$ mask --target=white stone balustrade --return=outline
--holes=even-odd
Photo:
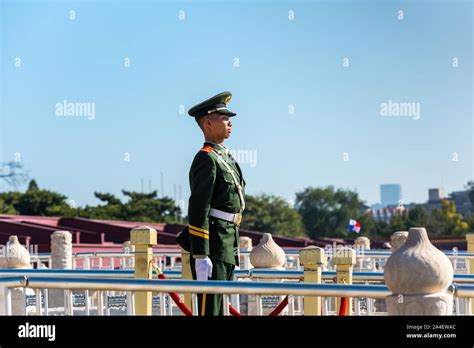
[[[399,249],[406,241],[408,237],[408,231],[397,231],[391,235],[391,243],[392,249],[391,247],[392,252],[393,252]]]
[[[251,251],[252,249],[252,239],[248,237],[240,237],[239,240],[239,250],[242,251]],[[240,269],[250,269],[253,267],[250,261],[249,255],[244,255],[240,254],[239,259]]]
[[[51,262],[50,269],[72,269],[73,262],[72,257],[72,236],[70,232],[66,231],[57,231],[51,234]],[[48,291],[48,299],[49,307],[54,308],[64,307],[65,304],[64,299],[64,290],[53,289]]]
[[[442,252],[432,245],[424,228],[410,228],[406,242],[389,257],[385,266],[384,278],[386,283],[393,295],[386,298],[387,309],[389,315],[451,315],[453,308],[453,296],[447,293],[447,289],[453,281],[453,267],[448,257]]]
[[[3,255],[0,255],[0,268],[15,269],[27,269],[31,268],[29,251],[24,246],[19,243],[17,236],[10,236],[8,241],[4,249]],[[17,288],[13,288],[11,291],[11,303],[12,315],[24,315],[26,311],[25,295],[33,295],[34,293],[33,289]],[[0,315],[5,315],[6,311],[4,298],[5,288],[0,286]]]
[[[286,260],[285,253],[283,249],[275,243],[270,233],[265,233],[260,241],[259,245],[254,248],[250,254],[250,260],[255,270],[260,270],[264,269],[267,270],[271,269],[278,270],[283,270]],[[254,295],[248,295],[248,315],[259,315],[257,305],[257,297]],[[275,307],[263,308],[263,312],[259,314],[268,315]],[[278,282],[282,280],[273,280],[253,278],[254,281],[265,281]],[[278,296],[278,302],[283,300],[285,296]],[[287,309],[285,309],[282,313],[286,313]]]

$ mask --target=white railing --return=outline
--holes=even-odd
[[[153,298],[154,315],[176,315],[180,313],[169,297],[168,292],[192,293],[194,302],[196,293],[224,293],[224,303],[233,303],[235,308],[240,306],[240,297],[234,295],[232,300],[230,294],[255,295],[257,303],[257,313],[263,313],[265,302],[273,299],[277,296],[289,295],[287,315],[303,315],[302,296],[322,296],[323,315],[337,315],[336,297],[353,297],[353,315],[386,315],[384,308],[384,298],[391,294],[386,285],[360,284],[312,284],[293,282],[285,282],[277,283],[236,281],[232,282],[214,281],[203,282],[186,280],[149,280],[143,279],[79,277],[71,275],[39,276],[32,270],[9,270],[13,271],[31,271],[21,276],[6,276],[4,271],[0,276],[0,287],[5,287],[4,306],[7,315],[11,312],[11,288],[20,287],[34,290],[34,295],[28,295],[24,292],[24,314],[51,315],[57,314],[72,315],[84,314],[89,315],[130,315],[134,313],[133,302],[134,291],[150,291],[157,293]],[[448,290],[455,295],[454,311],[455,315],[471,315],[471,297],[474,297],[474,285],[455,284]],[[64,289],[64,306],[56,309],[48,308],[48,289]]]
[[[3,279],[7,279],[5,299],[11,299],[10,288],[14,286],[35,289],[35,314],[40,315],[53,314],[45,305],[44,299],[48,299],[48,289],[64,289],[65,308],[61,308],[62,314],[69,315],[79,314],[75,306],[77,294],[81,291],[87,291],[84,296],[90,297],[92,292],[95,292],[95,298],[91,300],[86,298],[84,304],[86,308],[86,316],[94,313],[98,315],[111,314],[108,304],[111,291],[120,292],[122,297],[125,291],[127,314],[133,314],[133,308],[129,308],[133,300],[133,292],[138,291],[150,291],[158,294],[160,309],[158,314],[164,315],[173,313],[171,306],[161,306],[170,292],[185,293],[192,293],[194,303],[196,299],[196,293],[219,293],[224,295],[224,303],[231,304],[230,295],[235,294],[256,295],[258,309],[257,313],[263,313],[263,300],[265,296],[289,295],[289,315],[295,315],[295,297],[308,296],[339,297],[347,296],[356,297],[382,298],[390,294],[389,290],[383,285],[370,285],[313,284],[248,282],[209,281],[204,282],[184,280],[158,280],[111,278],[53,277],[16,277],[20,281],[15,284],[11,282],[15,277],[0,278],[0,284]],[[75,290],[76,295],[72,296]],[[88,308],[85,303],[89,303]]]
[[[95,278],[99,277],[108,278],[134,278],[134,270],[72,270],[28,269],[0,269],[0,277],[17,276],[36,276],[59,277],[91,277]],[[276,280],[280,281],[284,280],[303,281],[304,271],[288,270],[272,270],[252,269],[250,270],[234,270],[234,279],[261,279]],[[364,282],[377,283],[384,282],[384,274],[381,272],[353,272],[352,275],[353,282]],[[461,284],[467,283],[474,284],[474,275],[460,274],[454,274],[454,283]],[[322,279],[329,282],[333,282],[336,275],[336,271],[322,271]],[[181,279],[181,271],[163,271],[167,279]],[[156,279],[156,273],[151,274]]]
[[[122,252],[84,252],[84,253],[73,253],[73,269],[133,269],[134,265],[134,254]],[[391,251],[375,250],[365,250],[355,249],[358,251],[356,264],[354,269],[358,271],[377,272],[383,271],[386,260],[391,255]],[[181,254],[179,251],[158,251],[153,253],[155,262],[162,270],[180,270],[181,266],[180,262]],[[456,273],[470,273],[468,260],[474,259],[474,254],[454,251],[443,251],[451,261],[454,269]],[[299,250],[285,250],[286,260],[284,268],[292,270],[303,270],[299,262]],[[32,268],[40,268],[40,263],[46,263],[51,264],[51,254],[38,254],[31,257]],[[323,269],[327,271],[335,270],[332,260],[332,254],[331,250],[326,250],[327,262]],[[242,265],[250,265],[249,259],[250,251],[241,251],[241,256],[243,260]]]

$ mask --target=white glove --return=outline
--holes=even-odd
[[[197,280],[207,280],[212,277],[212,268],[213,266],[211,260],[207,256],[204,258],[197,258],[195,261],[195,266],[196,276]]]

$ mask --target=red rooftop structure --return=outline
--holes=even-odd
[[[61,230],[71,232],[73,240],[73,252],[99,251],[122,251],[122,244],[130,239],[130,230],[136,227],[145,225],[154,228],[158,233],[158,249],[180,250],[176,244],[176,235],[186,226],[178,224],[172,224],[91,219],[81,218],[67,218],[0,214],[0,244],[5,245],[10,235],[17,235],[20,242],[27,247],[34,245],[38,247],[38,252],[50,252],[50,236],[53,232]],[[273,238],[278,245],[286,249],[300,249],[310,245],[315,245],[323,248],[327,245],[352,245],[354,240],[348,239],[329,238],[313,239],[306,237],[288,237],[273,235]],[[431,241],[441,249],[449,249],[456,247],[460,250],[465,250],[467,246],[464,238],[446,237],[438,237]],[[264,233],[260,232],[240,229],[238,234],[251,238],[253,245],[257,245]],[[380,249],[389,238],[371,238],[372,249]]]

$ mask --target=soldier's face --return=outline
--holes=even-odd
[[[222,139],[226,139],[230,137],[232,130],[232,123],[230,120],[229,116],[222,114],[216,114],[209,118],[208,128],[206,127],[208,134],[215,138]]]

